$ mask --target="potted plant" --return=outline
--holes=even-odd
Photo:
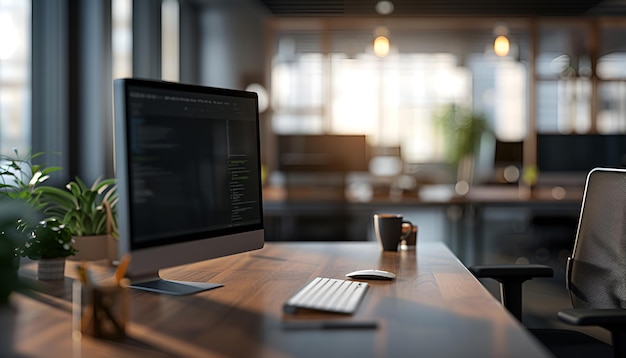
[[[455,104],[451,104],[445,108],[438,119],[440,128],[442,128],[446,145],[446,159],[456,168],[457,184],[462,183],[467,186],[466,189],[469,190],[469,186],[473,183],[475,164],[475,159],[478,154],[483,136],[491,132],[485,116],[469,109],[462,108]],[[464,189],[462,193],[468,193]]]
[[[12,292],[24,287],[20,281],[17,274],[19,266],[19,247],[25,243],[25,235],[22,229],[26,226],[30,226],[37,222],[38,216],[34,210],[28,205],[21,201],[0,199],[0,307],[7,305]],[[18,221],[21,225],[17,226]]]
[[[28,288],[26,284],[21,281],[18,275],[19,263],[19,253],[18,248],[23,242],[24,236],[16,224],[18,221],[22,223],[31,223],[37,221],[37,217],[31,207],[22,201],[0,198],[0,327],[6,328],[0,336],[0,352],[7,352],[3,349],[10,351],[14,341],[14,328],[17,323],[17,307],[12,305],[10,299],[13,292],[23,290]]]
[[[12,155],[0,155],[0,327],[9,327],[6,333],[0,337],[0,347],[6,348],[11,347],[14,341],[12,328],[15,324],[16,310],[10,303],[10,298],[13,292],[27,288],[18,275],[20,259],[19,248],[28,238],[28,227],[33,227],[40,219],[38,210],[41,206],[38,195],[34,189],[49,178],[50,173],[61,169],[57,167],[49,167],[33,164],[32,160],[38,157],[43,153],[21,155],[15,148]]]
[[[38,165],[33,163],[34,159],[40,157],[43,153],[32,154],[28,152],[23,156],[17,149],[13,149],[13,155],[0,155],[0,280],[2,284],[0,288],[0,307],[8,302],[8,297],[16,288],[21,287],[17,275],[17,271],[19,267],[19,248],[28,238],[30,234],[29,228],[33,227],[41,218],[41,208],[40,195],[36,189],[49,178],[50,174],[61,169],[60,167]]]
[[[66,190],[50,186],[40,186],[36,190],[44,207],[44,212],[48,217],[56,219],[68,228],[73,237],[78,253],[74,259],[86,260],[113,259],[109,253],[109,247],[116,243],[115,237],[117,233],[115,215],[118,198],[115,179],[96,179],[89,187],[80,178],[76,178],[66,185]]]
[[[20,246],[19,252],[22,257],[27,257],[33,260],[38,260],[38,278],[41,280],[56,280],[64,278],[65,262],[66,258],[76,254],[77,250],[74,248],[70,231],[57,220],[52,219],[40,222],[32,228],[29,238]]]

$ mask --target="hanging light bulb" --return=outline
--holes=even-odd
[[[373,50],[375,55],[382,58],[387,56],[390,51],[389,31],[385,26],[380,26],[375,29],[374,34],[375,37]]]
[[[509,30],[508,26],[504,23],[499,23],[494,26],[493,33],[496,37],[494,41],[493,48],[496,55],[500,57],[504,57],[508,55],[510,51],[510,42],[507,36],[509,35]]]
[[[379,36],[375,38],[374,43],[374,52],[377,57],[386,57],[389,53],[390,47],[389,40],[387,37],[383,36]]]
[[[494,51],[496,55],[500,57],[504,57],[508,55],[510,51],[510,43],[508,38],[504,35],[497,36],[494,42]]]

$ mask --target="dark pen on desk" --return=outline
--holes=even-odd
[[[283,323],[283,329],[290,330],[330,330],[353,329],[377,329],[379,324],[375,321],[344,320],[330,321],[288,321]]]

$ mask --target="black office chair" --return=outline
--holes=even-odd
[[[573,251],[566,268],[566,283],[574,309],[565,309],[557,313],[559,319],[569,324],[581,326],[599,326],[611,331],[612,346],[576,331],[558,330],[531,330],[555,355],[570,357],[590,357],[597,358],[603,356],[626,357],[626,170],[618,169],[597,168],[588,173]],[[469,269],[478,278],[494,278],[500,282],[502,303],[521,321],[521,287],[523,282],[534,277],[552,277],[552,268],[541,265],[496,265],[494,266],[474,266]]]

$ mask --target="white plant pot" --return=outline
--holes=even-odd
[[[89,235],[85,236],[73,236],[74,246],[78,251],[76,255],[68,257],[71,261],[80,261],[84,260],[89,261],[107,259],[109,256],[109,251],[108,247],[109,235]]]
[[[59,280],[64,279],[65,268],[65,264],[66,258],[54,258],[50,259],[38,259],[38,276],[39,280]]]

